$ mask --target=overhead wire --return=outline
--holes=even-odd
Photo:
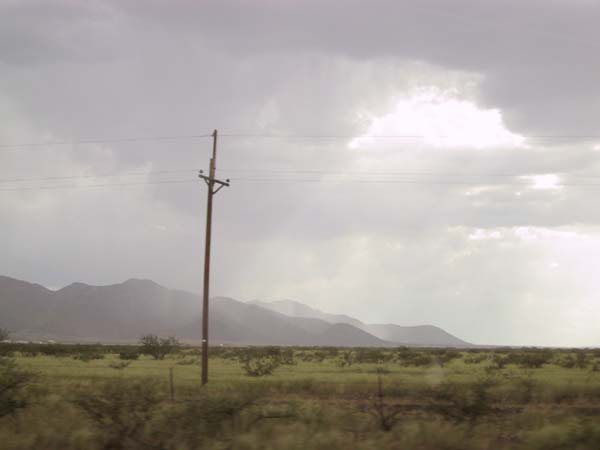
[[[86,139],[58,141],[12,143],[0,144],[0,150],[4,152],[17,152],[45,147],[49,150],[53,147],[116,143],[130,143],[209,138],[213,134],[190,134],[184,135],[144,136],[112,138]],[[433,137],[420,134],[384,134],[380,135],[354,134],[325,134],[311,133],[307,134],[297,133],[288,134],[284,133],[244,133],[222,132],[219,137],[224,138],[269,139],[341,139],[345,140],[356,139],[399,139],[403,140],[414,139],[427,139]],[[525,139],[561,140],[576,139],[600,139],[600,134],[590,133],[588,134],[564,134],[542,135],[518,135]],[[434,139],[450,139],[454,136],[446,135],[435,135]]]
[[[86,139],[66,141],[33,142],[4,144],[0,144],[0,149],[5,152],[12,152],[28,150],[30,149],[44,147],[89,145],[95,144],[118,143],[133,143],[140,142],[163,141],[176,140],[195,139],[208,138],[213,136],[210,134],[197,134],[193,135],[179,135],[157,136],[135,137],[112,138],[98,139]]]
[[[440,139],[451,139],[456,137],[451,135],[437,135],[433,136],[418,134],[388,134],[382,135],[352,134],[274,134],[252,133],[228,133],[219,133],[219,137],[261,138],[270,138],[292,139],[296,138],[305,139],[427,139],[431,138]],[[517,135],[526,139],[595,139],[600,138],[600,134],[557,134],[555,135]]]
[[[19,178],[10,178],[0,179],[0,184],[11,183],[31,182],[50,181],[65,180],[82,179],[126,177],[133,176],[147,176],[164,174],[183,173],[187,173],[197,171],[197,169],[175,169],[171,170],[158,170],[139,172],[131,172],[107,174],[95,174],[77,175],[59,176],[41,177]]]
[[[461,180],[399,179],[371,179],[349,178],[298,178],[234,177],[229,180],[235,182],[268,183],[316,183],[339,184],[345,183],[364,184],[387,184],[410,185],[445,185],[468,186],[518,188],[542,188],[533,181],[525,182],[490,182],[486,180],[477,181]],[[0,188],[0,192],[15,191],[25,191],[75,189],[154,185],[187,183],[196,182],[195,178],[185,178],[187,179],[163,180],[150,180],[139,182],[125,182],[75,185],[55,185],[4,187]],[[562,182],[549,185],[544,188],[579,187],[600,187],[600,183],[580,183]]]
[[[455,181],[417,180],[404,180],[382,179],[377,180],[361,179],[319,179],[297,178],[242,178],[230,178],[232,182],[240,181],[245,182],[262,182],[303,183],[337,183],[392,184],[438,185],[464,185],[488,187],[519,187],[540,188],[535,182],[509,183],[493,183],[466,181]],[[600,183],[557,183],[545,188],[576,187],[600,187]]]
[[[217,169],[221,173],[236,173],[249,174],[250,176],[231,178],[232,180],[245,181],[265,181],[283,182],[288,181],[317,182],[364,181],[372,183],[377,182],[386,182],[408,181],[421,184],[457,183],[456,181],[423,179],[415,180],[390,179],[380,178],[369,180],[362,179],[350,180],[342,177],[355,177],[359,176],[378,177],[450,177],[483,178],[487,177],[494,178],[517,178],[524,179],[548,175],[546,173],[486,173],[430,172],[398,171],[335,171],[306,169],[302,170],[290,169],[256,169],[234,168]],[[107,178],[122,178],[134,176],[152,176],[165,174],[186,173],[198,172],[198,169],[188,168],[184,169],[158,170],[134,172],[56,176],[42,177],[10,178],[0,179],[0,184],[86,179]],[[326,176],[335,178],[291,178],[287,177],[269,178],[263,176],[253,177],[254,174],[309,176],[315,175]],[[576,175],[564,174],[570,179],[600,179],[600,175]],[[532,183],[490,183],[485,180],[461,182],[461,184],[519,184],[528,185]]]
[[[78,189],[93,188],[116,187],[137,186],[154,185],[177,184],[196,182],[196,179],[183,179],[179,180],[163,180],[139,182],[117,183],[110,183],[86,185],[59,185],[27,187],[5,188],[0,188],[0,192],[17,191],[41,191],[45,190]]]
[[[254,168],[250,169],[244,168],[220,168],[217,172],[225,173],[229,172],[238,173],[296,174],[335,175],[345,175],[349,176],[364,175],[399,176],[440,176],[444,177],[448,176],[453,177],[505,177],[510,178],[539,176],[548,174],[548,172],[537,172],[515,173],[510,174],[506,173],[491,173],[487,172],[478,174],[474,173],[446,172],[403,171],[333,171],[313,169],[266,169]],[[578,175],[560,174],[573,178],[600,179],[600,174],[596,175]],[[559,175],[555,171],[553,174]]]

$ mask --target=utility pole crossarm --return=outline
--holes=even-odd
[[[213,194],[215,194],[221,189],[224,187],[229,187],[230,185],[230,181],[231,180],[227,179],[224,181],[212,178],[208,176],[204,175],[204,171],[200,169],[199,174],[199,178],[203,179],[206,183],[209,188],[211,187],[211,181],[213,185],[214,184],[218,184],[219,186],[217,189],[212,191]]]

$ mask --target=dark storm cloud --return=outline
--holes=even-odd
[[[208,2],[199,7],[193,2],[179,3],[177,7],[158,2],[130,4],[130,13],[161,24],[170,30],[183,29],[196,34],[212,48],[243,58],[249,54],[303,52],[321,53],[362,60],[386,59],[425,61],[452,69],[480,72],[485,76],[484,97],[489,104],[503,109],[510,128],[526,133],[569,132],[573,134],[593,134],[599,129],[593,117],[599,114],[599,95],[594,86],[600,63],[593,55],[600,50],[597,35],[597,22],[600,17],[600,4],[587,1],[516,1],[500,2],[458,1],[449,2],[430,0],[418,3],[381,1],[365,3],[361,1],[335,2]]]

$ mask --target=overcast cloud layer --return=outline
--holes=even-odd
[[[198,137],[219,128],[219,177],[232,179],[232,186],[218,193],[215,206],[212,293],[242,300],[291,298],[330,312],[350,314],[368,322],[393,322],[404,325],[435,324],[466,340],[482,344],[593,345],[600,344],[598,256],[600,252],[600,209],[595,207],[600,186],[600,91],[597,84],[600,71],[600,3],[584,0],[482,2],[429,0],[406,2],[215,1],[157,2],[2,1],[0,14],[0,273],[57,288],[78,280],[92,284],[116,283],[132,277],[149,278],[170,287],[201,291],[206,188],[194,171],[208,166],[212,140]],[[116,142],[97,142],[121,138],[176,137],[180,138]],[[15,146],[43,142],[75,142],[68,145]]]

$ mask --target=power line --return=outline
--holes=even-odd
[[[480,184],[531,185],[531,182],[517,183],[513,182],[505,183],[490,182],[486,180],[477,180],[477,178],[530,178],[546,176],[549,172],[493,173],[437,172],[423,171],[384,171],[362,170],[347,171],[304,169],[271,169],[249,168],[225,168],[216,170],[221,173],[233,172],[247,175],[234,179],[241,181],[290,182],[330,182],[351,181],[343,177],[350,177],[359,182],[377,183],[406,182],[422,184]],[[91,175],[74,175],[0,179],[0,184],[65,180],[108,178],[120,178],[136,176],[149,176],[165,174],[186,173],[195,173],[198,169],[183,168],[175,169],[134,172],[97,174]],[[596,180],[600,179],[600,174],[594,175],[559,173],[551,173],[571,180],[584,179]],[[420,179],[415,180],[378,178],[380,177],[413,177],[468,178],[476,180],[468,181]],[[273,175],[286,175],[303,176],[303,178],[277,177],[266,177],[262,174]],[[588,184],[567,183],[563,182],[556,185],[592,185]],[[358,176],[371,177],[378,177],[374,179],[354,178]],[[313,176],[328,176],[310,179],[304,176]],[[114,185],[106,183],[100,186]],[[531,181],[535,184],[535,179]]]
[[[378,179],[374,180],[364,179],[321,179],[299,178],[231,178],[231,181],[254,182],[268,182],[297,183],[343,183],[386,184],[405,184],[428,185],[461,185],[484,186],[515,187],[536,187],[535,182],[521,183],[490,183],[483,181],[478,182],[470,181],[451,181],[419,180],[410,180]],[[600,187],[600,183],[559,183],[550,185],[552,187]]]
[[[340,177],[348,176],[391,176],[404,177],[409,176],[482,178],[488,177],[497,178],[526,178],[547,175],[547,173],[506,174],[496,173],[480,173],[420,172],[388,171],[383,172],[377,171],[342,171],[279,169],[256,169],[230,168],[216,170],[222,173],[232,172],[246,174],[316,175]],[[172,169],[170,170],[161,170],[137,172],[90,175],[77,175],[42,177],[0,179],[0,184],[85,179],[108,178],[121,178],[135,176],[148,176],[164,174],[187,173],[195,173],[198,169]],[[295,178],[277,178],[255,177],[245,178],[233,178],[239,181],[299,181]],[[324,181],[328,182],[347,181],[342,178],[325,179],[319,178],[302,178],[302,182],[311,182]],[[574,175],[564,174],[570,179],[600,179],[600,175]],[[386,180],[382,179],[360,180],[356,181],[379,182],[403,181],[401,180]],[[432,183],[436,180],[414,180],[422,184]],[[470,184],[484,184],[485,180],[462,183]],[[521,183],[528,186],[530,183]]]
[[[141,176],[146,176],[162,174],[185,173],[197,172],[197,169],[174,169],[172,170],[164,170],[140,172],[119,173],[109,174],[87,175],[52,176],[50,177],[26,178],[0,179],[0,184],[5,183],[37,182],[44,181],[54,181],[61,180],[82,179],[105,178],[118,177]]]
[[[339,179],[305,178],[264,178],[241,177],[237,178],[232,178],[231,181],[239,182],[262,183],[288,183],[292,184],[303,183],[339,184],[343,183],[364,184],[387,184],[410,185],[446,185],[465,186],[531,188],[543,188],[533,182],[511,183],[491,183],[484,181],[459,181],[437,180],[410,180],[388,179]],[[138,186],[172,184],[192,183],[194,179],[178,179],[176,180],[166,180],[139,182],[117,183],[109,183],[85,185],[68,185],[34,186],[7,188],[0,188],[0,192],[26,191],[62,190],[75,189],[117,187]],[[600,187],[600,183],[558,183],[545,188],[578,187]]]
[[[186,179],[184,180],[166,180],[142,182],[118,183],[111,183],[87,185],[62,185],[46,186],[28,187],[6,188],[0,188],[0,192],[15,191],[34,191],[70,189],[100,188],[109,187],[141,186],[150,185],[177,184],[196,182],[196,179]]]
[[[456,137],[451,135],[435,135],[435,136],[415,134],[408,134],[404,135],[400,134],[372,135],[358,134],[273,134],[251,133],[222,133],[221,137],[234,137],[247,138],[292,139],[296,138],[305,139],[393,139],[427,139],[431,138],[440,139],[452,139]],[[518,134],[517,136],[527,139],[595,139],[600,138],[600,134],[567,134],[545,135],[522,135]]]
[[[223,172],[280,174],[304,174],[327,175],[345,175],[349,176],[364,175],[399,176],[419,176],[462,177],[504,177],[509,178],[528,177],[548,175],[548,172],[540,173],[531,172],[518,174],[488,173],[474,174],[476,173],[429,172],[381,171],[334,171],[316,170],[308,169],[304,170],[286,169],[256,169],[234,168],[226,168],[217,170]],[[552,173],[558,175],[567,176],[570,178],[595,179],[600,179],[600,175],[575,175]]]
[[[107,138],[105,139],[89,139],[66,141],[55,141],[31,143],[0,144],[0,149],[5,149],[14,148],[23,149],[36,147],[53,146],[78,145],[100,144],[107,143],[123,143],[138,142],[159,141],[206,138],[211,137],[211,134],[200,134],[196,135],[176,135],[164,136],[142,137]]]
[[[88,139],[65,141],[31,142],[27,143],[0,144],[0,149],[15,149],[7,151],[22,151],[35,148],[73,145],[71,146],[110,143],[127,143],[195,139],[208,138],[212,136],[211,134],[197,134],[195,135],[180,135],[137,137],[111,138],[101,139]],[[272,139],[353,139],[426,139],[432,138],[439,139],[451,139],[455,137],[450,135],[440,135],[432,136],[416,134],[396,134],[376,135],[354,134],[301,134],[235,133],[221,133],[220,137],[231,138]],[[546,139],[550,140],[555,139],[561,140],[578,139],[600,139],[600,134],[556,134],[552,135],[517,135],[526,139]]]

